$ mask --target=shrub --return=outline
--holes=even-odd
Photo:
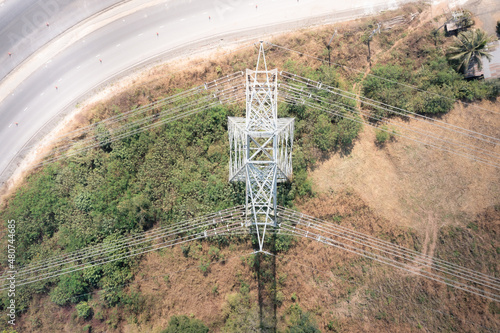
[[[50,295],[51,300],[56,304],[62,306],[71,303],[75,303],[79,300],[81,295],[86,293],[88,290],[88,284],[84,282],[82,277],[81,272],[77,272],[66,275],[63,275],[57,285],[52,291]]]
[[[379,128],[381,129],[376,129],[376,143],[380,145],[382,145],[386,143],[387,141],[391,140],[394,136],[394,130],[391,132],[388,128],[388,127],[384,125]]]
[[[91,317],[92,313],[92,309],[88,304],[87,302],[83,301],[76,305],[77,316],[80,318],[87,319]]]
[[[180,316],[172,316],[166,329],[160,332],[163,333],[177,333],[181,332],[186,333],[205,333],[209,332],[209,328],[201,321],[197,319],[188,317],[184,315]]]
[[[332,151],[335,148],[337,139],[337,133],[333,124],[328,116],[322,113],[318,118],[316,127],[314,131],[314,141],[316,145],[321,151],[326,152]]]
[[[211,260],[212,260],[216,261],[220,259],[220,249],[216,247],[212,246],[209,248],[208,255]]]
[[[225,324],[221,331],[224,332],[257,332],[260,325],[258,307],[256,302],[251,302],[249,296],[239,293],[235,294],[229,294],[226,299],[226,303],[222,309],[225,320]]]
[[[207,274],[210,264],[210,260],[204,256],[201,256],[199,260],[200,263],[199,268],[202,273]]]
[[[293,245],[294,241],[294,237],[289,235],[278,234],[277,236],[276,234],[274,245],[275,251],[280,252],[285,252],[289,250]]]
[[[86,191],[83,191],[76,195],[74,199],[74,203],[76,208],[84,212],[89,212],[92,208],[91,194]]]
[[[275,303],[278,307],[282,305],[282,304],[285,299],[285,297],[282,291],[278,291],[276,292]]]
[[[290,315],[290,325],[285,332],[290,333],[319,333],[320,331],[317,326],[314,320],[309,313],[302,310],[298,304],[294,304],[290,306],[288,311]]]

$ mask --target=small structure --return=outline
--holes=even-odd
[[[484,77],[484,73],[483,70],[480,70],[479,71],[479,67],[477,63],[471,61],[469,64],[468,69],[465,71],[464,76],[465,79],[473,79],[482,78]],[[484,69],[484,58],[483,60],[483,69]]]
[[[452,14],[452,18],[445,23],[445,32],[447,36],[453,35],[457,35],[461,31],[466,29],[474,24],[470,12],[464,11],[453,11]]]
[[[500,42],[498,40],[488,44],[488,48],[492,57],[490,62],[485,56],[482,59],[483,74],[485,80],[491,79],[495,79],[500,78]]]

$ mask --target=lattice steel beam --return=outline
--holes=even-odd
[[[268,71],[263,46],[261,42],[256,70],[246,70],[246,118],[228,117],[228,125],[230,153],[229,181],[246,181],[246,218],[248,226],[256,228],[260,251],[262,252],[266,230],[269,226],[277,227],[277,183],[292,179],[292,157],[294,118],[277,119],[278,88],[277,84],[278,74],[277,69]],[[264,69],[260,70],[258,65],[263,65]]]

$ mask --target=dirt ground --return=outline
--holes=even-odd
[[[455,223],[464,216],[472,216],[497,203],[500,198],[499,178],[500,174],[498,169],[422,145],[400,137],[383,147],[375,145],[375,132],[366,125],[351,153],[345,157],[337,155],[322,163],[310,173],[315,188],[319,193],[338,192],[350,187],[383,216],[396,225],[410,226],[424,231],[429,223],[443,225]],[[497,114],[460,105],[445,116],[447,122],[473,130],[478,130],[496,137],[499,135],[500,119]],[[485,108],[500,111],[499,103],[486,102],[479,104]],[[411,120],[410,125],[420,127],[433,127]]]

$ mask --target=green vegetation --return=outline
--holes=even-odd
[[[169,321],[168,327],[160,332],[163,333],[177,333],[181,332],[190,333],[208,333],[209,331],[208,327],[201,321],[195,318],[190,318],[186,316],[172,316]]]
[[[486,45],[492,40],[482,29],[474,29],[469,31],[461,32],[456,39],[455,37],[454,45],[449,48],[447,55],[450,60],[455,60],[457,63],[457,70],[461,71],[465,73],[469,68],[471,66],[477,65],[480,71],[482,68],[482,57],[485,57],[489,60],[491,60],[491,54],[486,49]]]
[[[292,304],[288,310],[289,320],[290,325],[286,330],[287,333],[317,333],[322,332],[318,328],[314,320],[309,312],[304,312],[298,304]]]
[[[480,65],[480,56],[489,54],[483,49],[490,38],[481,30],[474,30],[462,32],[456,40],[456,45],[447,46],[439,31],[431,30],[427,32],[415,33],[407,37],[408,41],[404,47],[392,51],[387,59],[375,65],[370,73],[362,83],[362,96],[387,104],[381,107],[374,106],[369,102],[362,104],[365,108],[371,110],[372,121],[377,121],[384,117],[389,117],[410,112],[431,116],[446,113],[452,109],[455,99],[463,100],[468,102],[483,99],[494,98],[500,94],[499,82],[494,80],[486,82],[478,81],[466,81],[462,74],[456,72],[455,68],[463,70],[470,61],[475,61]],[[418,90],[409,87],[414,85]]]
[[[380,145],[382,145],[389,141],[393,139],[395,135],[395,129],[391,130],[385,125],[384,125],[377,129],[375,133],[376,135],[376,143]]]
[[[241,288],[239,293],[229,294],[226,298],[226,303],[222,310],[225,321],[224,327],[222,328],[222,332],[258,332],[259,324],[259,318],[258,305],[250,296],[247,288]]]
[[[90,318],[92,315],[92,309],[88,304],[87,302],[80,302],[80,303],[76,305],[77,316],[81,318],[86,319]]]

